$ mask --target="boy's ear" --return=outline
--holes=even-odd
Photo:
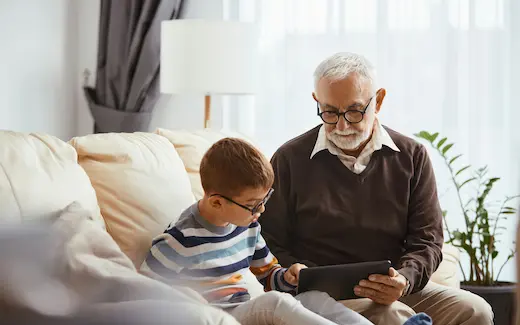
[[[223,204],[222,200],[224,200],[221,197],[217,196],[211,196],[213,197],[209,197],[208,201],[209,201],[211,207],[217,209],[221,209]]]

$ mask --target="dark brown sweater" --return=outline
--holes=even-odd
[[[274,187],[275,191],[259,221],[262,227],[262,233],[272,252],[285,267],[298,261],[309,266],[338,264],[390,259],[395,268],[410,281],[408,294],[422,290],[442,259],[443,232],[441,211],[438,200],[435,177],[426,149],[414,140],[385,127],[400,151],[396,152],[384,146],[373,154],[367,168],[360,174],[353,173],[335,156],[327,150],[320,151],[311,160],[310,156],[316,142],[319,126],[288,142],[278,149],[271,161],[276,174]]]

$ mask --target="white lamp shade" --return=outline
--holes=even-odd
[[[179,94],[250,94],[255,93],[257,81],[258,31],[255,25],[251,23],[224,21],[212,21],[193,19],[180,19],[162,22],[161,38],[160,89],[162,93]]]

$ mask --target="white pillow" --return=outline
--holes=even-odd
[[[53,136],[42,134],[7,131],[0,131],[0,222],[13,222],[50,220],[58,215],[60,211],[74,201],[79,203],[90,212],[99,225],[104,226],[104,222],[100,214],[95,192],[85,171],[78,165],[76,152],[73,147]]]
[[[129,257],[137,268],[141,265],[151,245],[153,237],[163,232],[169,223],[177,219],[183,210],[195,202],[191,189],[190,183],[182,162],[174,148],[165,138],[153,133],[121,133],[97,134],[74,138],[70,142],[78,151],[79,162],[89,176],[96,191],[100,208],[109,232],[125,254]]]

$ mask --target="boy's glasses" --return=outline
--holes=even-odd
[[[213,194],[209,197],[215,196],[219,196],[232,203],[252,213],[252,215],[256,214],[260,209],[263,205],[264,206],[272,195],[274,191],[275,190],[271,188],[268,192],[266,196],[257,204],[252,208],[248,207],[237,202],[226,196],[218,194]]]

